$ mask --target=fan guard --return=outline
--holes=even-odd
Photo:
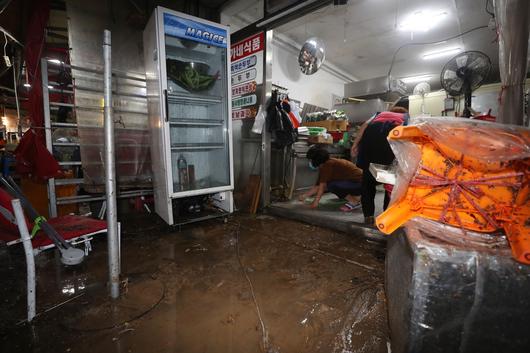
[[[457,55],[447,62],[442,70],[440,78],[442,87],[452,96],[458,96],[465,93],[465,87],[464,83],[468,82],[470,90],[472,91],[481,86],[481,85],[488,76],[491,68],[491,61],[487,55],[478,51],[467,51]]]

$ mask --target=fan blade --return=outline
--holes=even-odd
[[[458,68],[460,68],[466,65],[468,60],[468,55],[463,55],[456,57],[455,60]]]
[[[471,62],[468,66],[468,68],[470,68],[474,70],[476,70],[484,66],[485,66],[485,62],[484,58],[480,57],[477,57],[476,59]]]
[[[460,93],[462,89],[463,83],[463,81],[459,79],[454,81],[449,85],[449,89],[453,91],[458,92]]]
[[[447,70],[444,72],[443,79],[445,80],[449,80],[458,78],[457,77],[456,72],[451,70]]]
[[[473,75],[471,85],[472,90],[476,89],[482,82],[484,77],[480,74],[479,75],[478,73]]]

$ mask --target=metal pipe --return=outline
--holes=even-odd
[[[106,198],[107,209],[106,213],[107,217],[107,233],[110,295],[114,299],[119,298],[119,276],[120,272],[119,249],[117,217],[116,188],[115,163],[114,130],[114,125],[112,111],[112,81],[111,58],[111,32],[108,30],[104,30],[103,39],[104,75],[104,133],[105,147],[104,152],[105,156]]]
[[[3,32],[4,34],[22,47],[24,48],[24,45],[15,38],[11,33],[6,30],[1,26],[0,27],[0,32]]]
[[[21,204],[19,199],[14,199],[11,201],[18,227],[24,247],[27,267],[27,308],[28,322],[32,321],[36,314],[35,268],[33,248]]]
[[[262,133],[261,158],[261,178],[262,182],[261,199],[262,207],[266,208],[270,205],[271,181],[270,171],[271,165],[271,135],[267,128],[264,127]],[[271,99],[272,85],[272,77],[273,45],[273,31],[271,30],[265,32],[265,41],[264,70],[263,74],[264,76],[264,90],[262,98],[262,103],[265,108],[266,106],[266,102]]]
[[[525,126],[524,115],[524,96],[525,82],[527,70],[527,62],[529,27],[529,18],[530,8],[528,0],[495,0],[494,5],[498,36],[499,50],[499,65],[502,87],[499,96],[499,105],[497,122],[505,124],[521,125]]]

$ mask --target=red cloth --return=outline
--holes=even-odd
[[[40,180],[46,180],[50,178],[57,177],[60,173],[60,166],[51,153],[46,148],[42,137],[30,129],[24,135],[14,152],[16,157],[16,169],[18,174],[23,175],[30,175]]]
[[[33,0],[31,6],[32,12],[28,24],[26,40],[24,48],[24,57],[29,78],[31,85],[31,90],[28,97],[28,108],[33,127],[44,127],[44,118],[42,84],[40,62],[41,58],[45,53],[44,49],[45,39],[45,28],[48,21],[50,10],[50,0]],[[44,133],[44,129],[30,129],[23,136],[15,152],[17,161],[16,165],[17,173],[24,175],[28,174],[41,180],[45,180],[58,175],[59,167],[53,156],[45,147]]]
[[[24,49],[24,57],[29,78],[32,86],[29,96],[29,114],[31,118],[33,126],[43,127],[44,119],[42,97],[42,86],[40,64],[40,59],[44,53],[45,33],[45,28],[48,21],[50,10],[50,0],[33,0],[31,6],[32,12],[28,23],[27,34]],[[44,136],[43,132],[40,133]]]
[[[48,223],[66,240],[76,238],[80,236],[101,231],[107,229],[107,224],[105,221],[93,219],[87,217],[67,215],[48,220]],[[49,245],[53,243],[41,229],[32,240],[32,244],[34,248],[37,248]],[[6,242],[17,240],[20,238],[18,231],[14,232],[4,228],[0,232],[0,239]],[[33,228],[29,228],[30,232]]]
[[[404,124],[403,123],[405,119],[403,113],[399,113],[384,111],[386,112],[382,112],[375,117],[372,121],[373,122],[390,122],[396,125]]]
[[[296,128],[300,127],[300,123],[297,119],[293,112],[289,112],[288,115],[294,128]]]

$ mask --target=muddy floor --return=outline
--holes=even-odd
[[[0,315],[0,352],[246,352],[387,352],[388,333],[383,282],[384,260],[384,244],[358,236],[339,233],[293,221],[267,216],[254,217],[239,215],[230,218],[227,223],[217,220],[178,229],[169,229],[153,216],[135,217],[124,222],[122,240],[122,297],[116,301],[109,301],[106,290],[107,268],[106,237],[93,241],[93,252],[81,266],[69,268],[60,265],[57,255],[52,251],[37,256],[37,311],[39,315],[32,326],[20,322],[25,316],[25,268],[22,249],[0,248],[0,270],[2,277]]]

